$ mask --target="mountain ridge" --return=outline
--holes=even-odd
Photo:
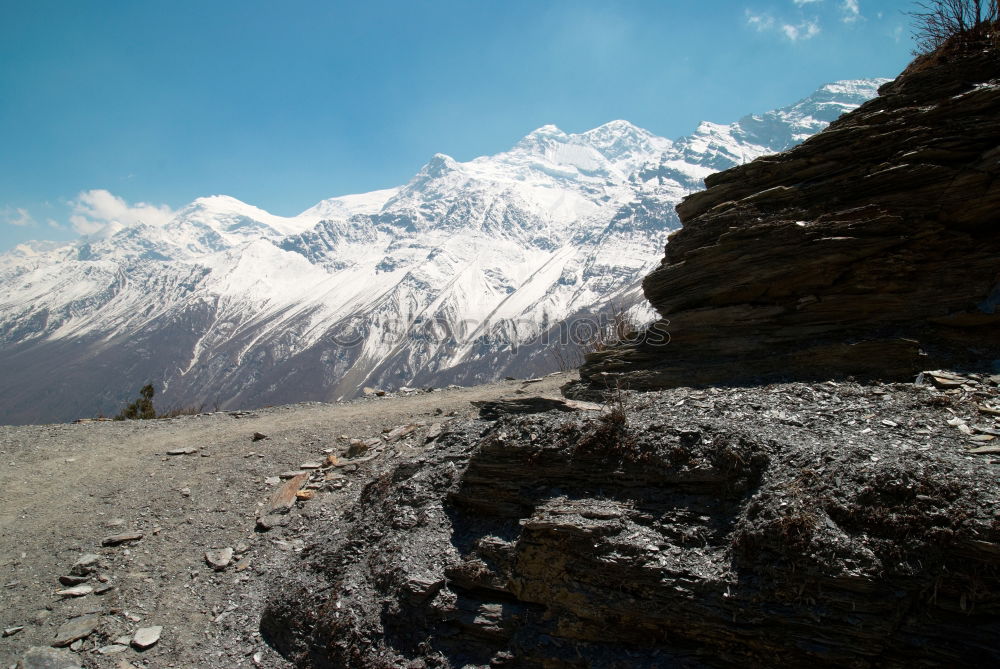
[[[766,148],[796,140],[802,130],[826,125],[814,116],[837,105],[852,106],[861,89],[871,96],[884,80],[871,80],[864,86],[844,84],[840,93],[827,87],[791,106],[677,140],[663,139],[626,121],[613,121],[582,133],[568,134],[551,125],[534,130],[508,151],[463,162],[438,153],[407,183],[397,188],[327,199],[293,217],[279,217],[225,195],[200,198],[177,212],[164,226],[136,224],[108,236],[61,245],[23,245],[0,257],[0,361],[14,373],[0,387],[4,422],[61,420],[115,410],[137,384],[153,381],[165,403],[218,402],[222,407],[350,397],[364,385],[437,385],[486,381],[506,373],[522,374],[551,363],[537,340],[553,326],[581,314],[600,313],[614,303],[639,303],[639,280],[655,266],[667,233],[679,224],[672,207],[726,161],[736,164]],[[60,378],[59,391],[31,377],[30,368],[61,360],[49,373]]]

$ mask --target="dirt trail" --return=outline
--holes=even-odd
[[[276,488],[264,479],[323,458],[324,449],[345,452],[348,438],[369,438],[402,424],[443,422],[454,411],[460,418],[476,413],[469,401],[536,395],[557,396],[559,386],[576,377],[568,372],[533,383],[510,381],[475,387],[358,400],[336,404],[302,404],[256,410],[248,413],[225,412],[163,420],[0,427],[0,627],[24,629],[0,639],[0,667],[11,667],[29,646],[49,646],[60,626],[76,614],[98,612],[101,624],[76,650],[82,667],[124,667],[123,659],[134,666],[171,667],[286,667],[286,663],[261,642],[256,629],[263,591],[261,580],[303,545],[297,538],[314,518],[331,516],[359,491],[367,468],[422,447],[421,431],[391,447],[370,463],[344,469],[341,489],[324,491],[292,512],[290,525],[262,533],[254,530],[258,508]],[[115,588],[106,593],[67,599],[55,594],[74,562],[84,553],[98,553],[103,563],[97,574]],[[114,645],[140,627],[163,625],[160,643],[143,652]],[[217,573],[205,563],[206,549],[236,547],[238,556],[226,570]],[[101,547],[103,537],[128,532],[144,532],[142,540],[113,547]],[[194,454],[166,456],[168,450],[197,447]],[[254,431],[269,436],[265,441],[251,441]],[[103,585],[95,576],[87,585]]]

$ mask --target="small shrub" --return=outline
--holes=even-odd
[[[620,305],[612,305],[609,320],[599,322],[598,327],[589,340],[582,342],[582,349],[586,352],[600,352],[634,340],[640,331],[641,327],[632,313]]]
[[[127,405],[114,419],[118,420],[153,419],[157,417],[152,401],[155,391],[152,384],[147,384],[140,389],[139,393],[140,397],[133,402]]]
[[[177,407],[168,410],[162,413],[157,414],[155,418],[172,418],[185,415],[196,415],[205,412],[205,404],[198,405],[194,405]]]
[[[933,52],[950,40],[957,40],[959,48],[987,39],[996,40],[998,28],[997,23],[1000,18],[1000,8],[997,0],[922,0],[915,3],[916,9],[908,13],[912,20],[913,36],[916,43],[915,55],[919,55]]]
[[[642,451],[635,435],[629,427],[625,395],[622,389],[618,388],[609,395],[605,411],[596,421],[587,421],[584,425],[583,433],[576,445],[576,452],[582,455],[591,455],[621,462],[642,462],[649,459],[650,454]]]

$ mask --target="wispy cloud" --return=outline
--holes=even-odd
[[[174,215],[173,209],[165,205],[155,205],[141,202],[130,205],[123,199],[101,188],[82,192],[70,204],[73,212],[69,219],[72,229],[80,234],[102,237],[107,237],[124,228],[141,222],[152,225],[163,225]]]
[[[853,23],[862,18],[859,0],[843,0],[842,5],[843,16],[842,20],[846,23]]]
[[[800,6],[808,4],[817,3],[815,2],[820,2],[823,0],[793,0],[793,2],[796,6]]]
[[[782,24],[781,30],[789,40],[794,42],[813,38],[821,32],[818,20],[807,20],[796,25],[788,24]]]
[[[810,39],[821,33],[819,18],[808,18],[796,23],[774,19],[772,15],[764,13],[759,14],[747,9],[745,15],[747,25],[758,32],[764,33],[771,32],[782,35],[790,41],[795,42]],[[820,1],[818,0],[792,0],[797,4]]]
[[[6,207],[0,211],[0,216],[5,224],[20,227],[32,227],[36,225],[36,222],[27,210],[23,208],[18,208]]]
[[[774,27],[775,21],[772,16],[764,14],[755,14],[749,10],[746,10],[745,16],[748,25],[759,32],[766,32]]]

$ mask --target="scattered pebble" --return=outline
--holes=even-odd
[[[124,645],[116,643],[104,646],[97,649],[97,652],[102,655],[110,655],[122,653],[128,650],[128,645]]]
[[[30,647],[21,657],[16,666],[18,669],[81,669],[79,658],[69,650],[56,648]]]
[[[231,562],[234,554],[233,548],[229,547],[221,549],[206,550],[205,557],[206,562],[216,571],[222,571],[226,569]]]
[[[71,619],[63,624],[58,630],[51,644],[54,647],[65,647],[80,639],[86,638],[96,630],[100,622],[100,616],[96,614],[87,614]]]
[[[91,585],[78,585],[76,586],[56,591],[56,594],[65,597],[80,597],[88,595],[92,593],[94,589]]]
[[[81,556],[72,566],[69,573],[76,576],[86,576],[96,571],[101,558],[98,554],[88,553]]]
[[[107,547],[120,545],[126,543],[137,541],[142,539],[144,535],[142,532],[134,532],[128,533],[108,536],[101,540],[101,545]]]
[[[156,644],[159,640],[162,632],[162,626],[152,626],[141,628],[136,631],[131,641],[131,645],[140,650],[144,650],[149,648]]]

